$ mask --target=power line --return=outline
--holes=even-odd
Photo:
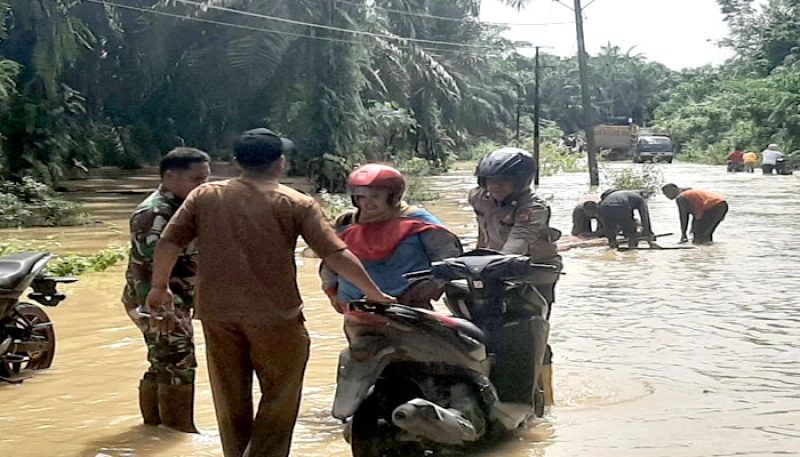
[[[301,38],[305,38],[346,43],[358,44],[362,43],[361,41],[340,39],[336,38],[307,35],[291,32],[266,29],[244,25],[231,23],[221,22],[208,19],[172,13],[156,10],[125,5],[112,2],[105,0],[83,0],[90,3],[94,3],[156,15],[217,25],[227,26],[245,30],[285,35]]]
[[[224,7],[211,5],[190,0],[173,0],[180,3],[196,6],[204,10],[210,9],[248,16],[290,24],[304,26],[326,30],[373,37],[399,41],[414,42],[433,44],[455,46],[480,49],[498,49],[498,46],[490,46],[433,40],[429,40],[406,37],[400,37],[392,35],[347,29],[343,28],[294,20],[272,16]]]
[[[362,44],[362,41],[344,39],[312,35],[308,35],[292,32],[261,28],[232,23],[221,22],[203,18],[173,13],[121,4],[106,0],[84,0],[87,2],[94,3],[151,14],[217,25],[226,26],[252,31],[277,34],[309,39],[356,44]],[[499,46],[487,46],[471,45],[463,43],[445,42],[398,37],[390,35],[376,34],[369,34],[369,36],[391,39],[398,41],[421,42],[428,42],[450,46],[449,51],[457,50],[459,48],[468,48],[484,50],[506,50],[510,48]],[[427,48],[422,45],[417,47],[424,50],[444,51],[446,49],[432,48]],[[247,13],[247,15],[252,15],[256,13],[241,12],[237,10],[231,10],[231,12],[242,13]],[[412,48],[409,46],[396,46],[400,48]],[[357,31],[351,31],[352,33],[361,34]]]
[[[558,3],[570,10],[574,12],[574,8],[565,3],[564,3],[560,0],[553,0],[553,1]]]
[[[402,15],[446,21],[465,23],[470,22],[463,19],[443,16],[439,16],[423,13],[418,13],[396,9],[374,6],[370,6],[346,0],[334,0],[339,3],[348,4],[357,6],[366,7],[373,9],[390,12]],[[572,25],[572,22],[547,23],[517,23],[503,22],[477,21],[481,24],[496,26],[505,26],[509,27],[518,26],[541,26],[546,27],[549,25]]]

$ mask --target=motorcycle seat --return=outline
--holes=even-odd
[[[16,253],[0,258],[0,289],[12,290],[20,284],[30,273],[36,263],[48,255],[47,253]]]
[[[476,325],[468,320],[460,318],[453,317],[452,319],[455,323],[454,329],[464,334],[465,335],[478,341],[481,343],[485,343],[486,339],[486,336],[482,330]]]

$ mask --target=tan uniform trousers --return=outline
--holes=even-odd
[[[264,324],[203,321],[210,381],[224,457],[288,457],[293,431],[299,408],[304,373],[309,353],[309,336],[303,324],[299,322],[277,327],[273,324]],[[254,417],[252,392],[253,371],[256,373],[262,395]]]

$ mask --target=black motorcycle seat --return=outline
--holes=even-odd
[[[453,317],[452,319],[455,323],[454,329],[462,333],[467,336],[476,340],[484,344],[486,340],[486,336],[482,330],[478,326],[466,319],[458,318]]]
[[[33,267],[42,259],[48,255],[47,253],[16,253],[0,258],[0,289],[12,290],[21,283],[23,279],[29,275]]]

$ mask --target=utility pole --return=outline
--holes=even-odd
[[[583,13],[581,4],[581,0],[574,0],[574,9],[576,24],[579,68],[581,84],[582,99],[584,119],[584,126],[586,134],[588,163],[589,167],[590,181],[590,186],[599,186],[599,175],[597,159],[597,150],[593,130],[594,124],[593,122],[591,100],[589,89],[588,67],[583,28]]]
[[[519,146],[520,138],[520,126],[521,116],[522,94],[522,90],[521,73],[519,65],[519,62],[517,62],[517,69],[518,73],[517,80],[517,101],[516,112],[515,135],[515,139],[517,146]]]
[[[539,46],[536,46],[535,61],[535,80],[534,103],[534,130],[533,137],[534,141],[533,150],[534,159],[536,167],[536,171],[534,177],[534,186],[538,188],[540,177],[540,68],[540,57]]]

